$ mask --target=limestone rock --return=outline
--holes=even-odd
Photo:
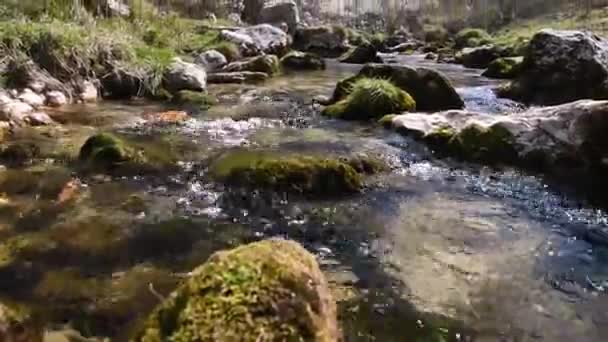
[[[261,53],[281,55],[286,52],[290,44],[290,39],[286,32],[269,24],[262,24],[243,28],[233,32],[225,30],[220,33],[225,39],[233,42],[240,46],[245,55],[257,55]]]
[[[226,57],[222,54],[216,50],[209,50],[200,54],[194,59],[194,63],[204,68],[208,72],[212,72],[217,70],[225,66],[228,62]]]
[[[68,102],[67,98],[62,92],[58,91],[51,91],[46,93],[46,105],[52,107],[59,107],[64,105]]]
[[[27,88],[26,88],[19,94],[18,99],[19,100],[33,107],[33,108],[37,108],[43,106],[45,101],[44,97],[38,94],[34,93],[31,89]]]
[[[80,100],[86,103],[87,102],[96,102],[98,98],[98,90],[96,86],[90,81],[84,81],[80,88],[81,88],[78,96]]]
[[[207,74],[204,68],[192,63],[185,62],[178,58],[177,57],[167,69],[163,77],[163,85],[168,91],[173,93],[184,90],[202,91],[206,89],[207,81]]]
[[[294,32],[296,28],[300,21],[299,13],[297,5],[294,1],[289,1],[265,7],[261,10],[259,15],[258,22],[263,23],[277,24],[278,23],[286,23],[288,27],[289,32]]]

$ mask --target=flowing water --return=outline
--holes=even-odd
[[[102,103],[92,106],[75,106],[53,114],[62,126],[16,131],[16,141],[37,144],[43,157],[31,165],[8,166],[0,172],[0,271],[0,298],[30,305],[57,328],[70,325],[88,336],[105,336],[124,342],[133,327],[159,302],[154,292],[165,296],[193,269],[215,251],[276,235],[296,239],[317,255],[339,303],[341,321],[346,341],[605,341],[608,337],[608,301],[603,289],[608,285],[608,248],[583,240],[585,230],[608,225],[608,218],[603,210],[587,205],[583,197],[563,196],[541,177],[510,169],[497,170],[436,157],[423,146],[407,138],[371,125],[336,121],[321,117],[312,97],[331,94],[337,80],[357,72],[359,67],[330,62],[326,71],[282,75],[260,86],[212,86],[210,91],[220,99],[220,104],[179,125],[147,124],[140,114],[168,109],[151,103]],[[230,191],[211,181],[206,172],[209,161],[223,151],[240,148],[261,148],[281,153],[338,154],[368,153],[381,157],[391,164],[393,171],[371,178],[365,192],[348,198],[315,200]],[[99,130],[115,132],[180,158],[179,168],[165,173],[135,177],[84,176],[70,161],[88,136]],[[388,61],[437,68],[451,78],[470,109],[495,113],[519,111],[520,105],[496,98],[490,89],[499,83],[479,76],[480,71],[425,61],[421,56],[397,56]]]

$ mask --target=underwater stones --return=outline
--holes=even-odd
[[[276,73],[280,70],[280,66],[278,57],[274,55],[265,55],[254,57],[241,61],[231,63],[222,69],[223,72],[240,72],[244,71],[255,72],[260,72],[272,75]]]
[[[216,50],[209,50],[202,53],[195,57],[194,62],[195,64],[199,65],[204,68],[208,73],[213,72],[220,69],[228,63],[227,58],[221,53]]]
[[[382,162],[367,157],[344,159],[336,157],[327,157],[300,155],[282,156],[262,151],[248,151],[236,150],[220,156],[212,165],[210,171],[214,178],[228,185],[274,191],[301,194],[311,196],[336,196],[360,191],[363,186],[363,175],[369,173],[377,173],[386,167]]]
[[[535,34],[529,44],[519,76],[509,87],[501,91],[500,95],[515,99],[523,102],[532,104],[551,105],[564,103],[581,99],[608,99],[608,41],[589,32],[577,31],[561,31],[546,29]]]
[[[185,62],[178,58],[176,58],[168,67],[163,76],[163,85],[165,89],[172,93],[175,93],[182,90],[201,91],[205,91],[207,84],[207,73],[204,68],[192,63]]]
[[[416,109],[416,103],[412,97],[406,92],[393,84],[389,81],[380,79],[360,78],[351,85],[350,93],[343,99],[327,107],[323,110],[323,114],[331,117],[352,120],[366,120],[375,118],[379,118],[387,114],[400,113],[406,111],[412,111]]]
[[[208,83],[213,84],[236,83],[255,83],[264,81],[268,79],[269,75],[266,73],[260,72],[242,71],[240,72],[226,72],[210,73],[208,76]]]
[[[313,53],[302,52],[298,51],[291,51],[280,60],[282,66],[287,69],[298,70],[321,70],[325,69],[325,62],[322,58],[317,55]]]
[[[25,308],[15,305],[9,305],[0,302],[0,341],[7,342],[42,342],[43,328],[32,317],[31,313]]]
[[[521,69],[523,61],[523,57],[505,57],[496,59],[489,64],[486,71],[482,75],[490,78],[509,79],[517,77]]]
[[[491,38],[489,34],[483,29],[468,28],[460,31],[456,34],[455,39],[455,48],[459,49],[466,48],[476,47],[487,44],[491,42]]]
[[[335,342],[341,340],[336,315],[336,306],[329,291],[327,283],[314,257],[296,242],[276,239],[263,241],[216,253],[204,264],[192,272],[192,276],[151,314],[134,340],[142,342],[150,341],[179,340],[219,341],[230,340],[301,341]]]
[[[123,141],[113,135],[105,133],[101,133],[90,137],[81,148],[79,156],[79,159],[83,161],[87,161],[97,165],[109,167],[117,165],[127,161],[133,157],[133,151],[126,147]]]
[[[464,108],[464,102],[451,83],[444,75],[437,71],[425,68],[419,68],[415,69],[404,65],[366,64],[357,75],[340,81],[336,86],[332,98],[332,102],[337,102],[348,95],[354,82],[363,77],[385,79],[402,89],[411,95],[415,101],[417,110],[426,111],[433,111],[451,109],[459,109]]]
[[[339,59],[340,62],[345,63],[355,64],[376,63],[382,63],[382,59],[378,56],[378,52],[376,48],[369,42],[365,41],[357,46],[353,47],[342,56]]]

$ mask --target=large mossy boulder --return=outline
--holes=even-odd
[[[486,70],[482,75],[486,77],[492,78],[505,79],[511,79],[516,77],[519,75],[523,61],[523,57],[504,57],[493,60],[488,66]]]
[[[482,46],[469,48],[465,48],[458,54],[457,60],[462,63],[464,67],[483,69],[487,68],[489,64],[501,56],[499,49],[493,45],[484,45]]]
[[[347,30],[342,27],[336,26],[320,26],[316,27],[302,27],[298,28],[294,36],[294,46],[297,50],[316,53],[324,57],[337,57],[348,51],[348,35]]]
[[[382,59],[378,56],[378,52],[375,46],[368,42],[366,40],[357,46],[352,47],[352,48],[339,58],[339,61],[343,63],[357,64],[376,63],[382,63]]]
[[[437,150],[466,159],[495,164],[513,164],[532,169],[552,172],[565,169],[576,169],[589,174],[600,174],[608,169],[608,139],[605,133],[608,128],[608,101],[583,100],[552,107],[534,107],[515,115],[504,115],[488,114],[465,111],[449,111],[432,114],[413,113],[387,117],[382,122],[398,131],[424,141]]]
[[[250,72],[262,72],[271,75],[278,73],[280,70],[280,63],[278,57],[274,55],[264,55],[255,57],[254,57],[241,61],[230,63],[226,67],[222,69],[222,72],[241,72],[245,71]]]
[[[328,285],[314,257],[296,242],[276,239],[263,241],[216,253],[204,264],[192,272],[192,276],[152,313],[134,339],[135,342],[172,341],[302,341],[335,342],[341,340],[336,315],[336,306],[329,291]]]
[[[247,151],[237,150],[226,153],[218,158],[212,165],[210,170],[213,177],[227,185],[232,186],[299,194],[310,196],[337,196],[357,192],[363,188],[363,176],[381,171],[386,167],[383,162],[365,156],[353,158],[324,157],[303,155],[282,156],[275,153],[262,151]]]
[[[455,37],[455,48],[459,49],[466,48],[476,47],[480,46],[485,45],[491,42],[491,38],[489,34],[485,30],[476,28],[467,28],[458,32]]]
[[[321,70],[325,69],[326,65],[325,61],[319,56],[313,53],[296,51],[292,51],[286,55],[281,59],[281,64],[284,68],[294,70]]]
[[[608,41],[588,32],[578,31],[560,31],[548,29],[541,31],[534,35],[528,47],[519,76],[509,87],[501,91],[501,95],[530,104],[548,105],[565,103],[581,99],[608,99]]]
[[[334,91],[332,98],[333,103],[337,102],[345,98],[349,94],[352,89],[352,85],[360,78],[376,78],[388,80],[395,85],[405,91],[412,96],[415,101],[417,110],[426,111],[432,111],[464,108],[464,101],[456,91],[447,77],[437,71],[426,68],[414,68],[403,65],[367,64],[362,68],[358,74],[338,82]]]
[[[367,120],[381,117],[388,114],[399,113],[407,111],[412,111],[416,109],[416,102],[408,93],[387,80],[367,78],[360,78],[352,84],[348,95],[343,99],[325,108],[323,112],[327,116],[349,120]]]

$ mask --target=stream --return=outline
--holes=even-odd
[[[326,71],[285,74],[258,85],[211,85],[209,90],[221,103],[178,125],[149,124],[141,119],[141,113],[173,109],[149,102],[103,102],[93,105],[73,105],[51,114],[60,126],[23,129],[15,133],[14,140],[37,145],[43,158],[27,166],[7,166],[0,171],[0,300],[19,302],[33,308],[55,328],[74,327],[86,336],[103,336],[122,342],[159,301],[154,292],[166,297],[189,272],[216,251],[261,239],[280,236],[297,240],[318,257],[339,305],[339,316],[346,341],[608,341],[608,247],[588,242],[579,233],[589,228],[608,225],[608,215],[579,196],[535,175],[512,169],[496,169],[434,157],[432,151],[413,140],[373,125],[324,119],[312,97],[331,94],[337,81],[358,71],[359,67],[329,61]],[[364,192],[347,198],[312,200],[226,189],[210,180],[207,170],[210,160],[225,151],[240,148],[260,148],[286,153],[349,155],[355,153],[369,153],[388,161],[393,171],[369,178]],[[180,157],[179,168],[175,172],[135,177],[115,177],[79,174],[65,156],[74,156],[87,137],[97,131],[111,131]],[[491,89],[501,83],[480,76],[481,71],[427,61],[417,56],[386,56],[388,62],[436,68],[451,79],[469,109],[493,113],[518,112],[522,107],[514,102],[496,98]],[[18,256],[5,252],[19,247]]]

